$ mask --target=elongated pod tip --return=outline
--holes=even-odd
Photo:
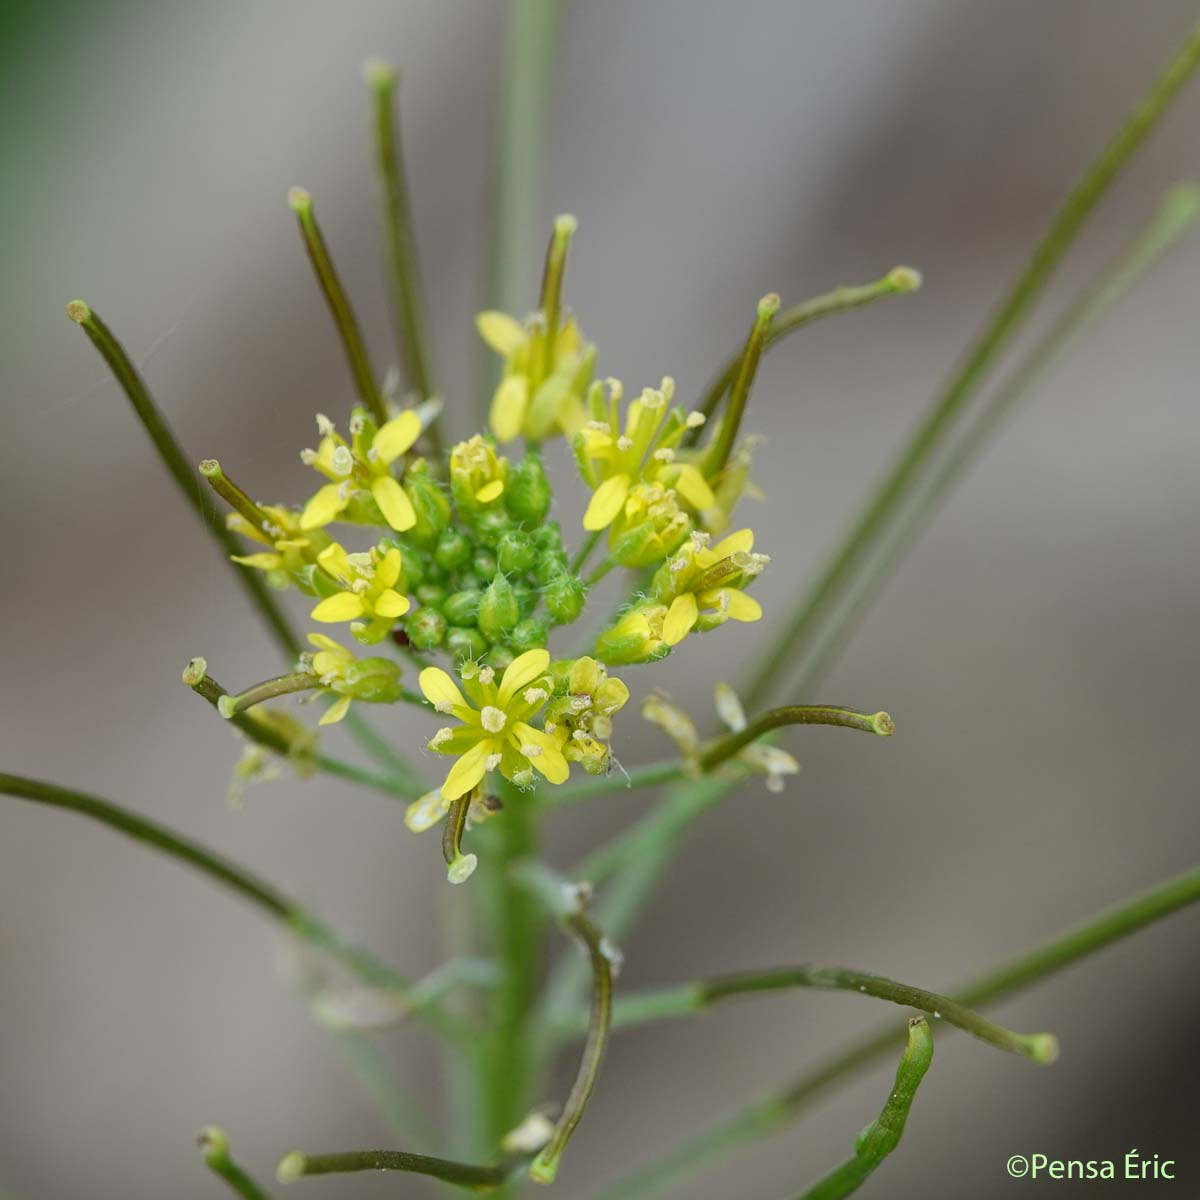
[[[1058,1059],[1060,1052],[1059,1042],[1055,1035],[1048,1033],[1031,1034],[1028,1040],[1028,1052],[1031,1060],[1040,1064],[1049,1064],[1054,1062]]]
[[[887,277],[888,284],[895,292],[909,292],[919,290],[923,282],[923,278],[920,272],[913,268],[904,265],[893,268]]]
[[[574,214],[561,214],[555,218],[554,225],[554,231],[560,237],[570,237],[578,230],[578,221]]]
[[[553,1183],[556,1177],[558,1168],[558,1158],[547,1156],[544,1151],[535,1157],[529,1168],[529,1177],[536,1183],[547,1185]]]
[[[278,1182],[283,1183],[293,1182],[303,1177],[305,1173],[306,1160],[304,1155],[300,1152],[291,1152],[284,1156],[280,1161],[276,1169],[276,1178]]]
[[[760,320],[768,320],[774,317],[781,305],[781,297],[776,293],[769,293],[758,300],[757,313]]]
[[[287,197],[288,206],[298,214],[303,215],[311,212],[312,206],[312,196],[305,188],[294,186],[288,190]]]
[[[196,1140],[207,1162],[221,1161],[227,1158],[229,1147],[227,1135],[219,1128],[215,1126],[206,1126],[197,1133]]]
[[[886,711],[881,711],[874,714],[871,719],[874,732],[881,736],[892,736],[895,731],[895,724],[893,718]]]
[[[222,470],[218,460],[209,458],[201,461],[198,465],[199,473],[206,478],[219,478],[222,474]]]
[[[205,680],[207,669],[207,662],[203,657],[197,656],[190,660],[182,673],[182,681],[190,687],[195,687]]]
[[[382,59],[376,58],[370,58],[365,61],[363,67],[363,76],[366,83],[374,89],[381,91],[391,91],[396,87],[398,80],[398,72],[394,66]]]
[[[89,305],[84,301],[79,298],[68,303],[66,307],[66,312],[69,318],[78,324],[84,324],[91,316],[91,310]]]

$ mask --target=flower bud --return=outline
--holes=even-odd
[[[421,605],[434,608],[440,608],[447,596],[447,588],[439,583],[425,583],[414,590]]]
[[[528,650],[541,648],[545,647],[547,640],[547,629],[545,623],[536,619],[531,618],[520,621],[513,627],[508,638],[508,644],[519,654]]]
[[[447,651],[459,662],[481,658],[489,648],[489,642],[477,628],[472,627],[450,626],[447,630],[444,644]]]
[[[481,513],[475,521],[475,528],[482,542],[489,547],[495,547],[503,535],[512,528],[512,519],[504,509],[497,507]]]
[[[498,569],[498,563],[495,555],[488,550],[479,550],[475,554],[470,565],[474,573],[486,579],[495,575]]]
[[[471,626],[476,622],[483,591],[476,589],[467,589],[455,592],[447,597],[442,606],[442,613],[450,625]]]
[[[493,643],[501,641],[520,618],[518,600],[508,579],[501,573],[497,573],[483,595],[478,611],[477,624],[480,631]]]
[[[523,574],[532,567],[537,557],[537,551],[529,536],[516,530],[510,530],[502,535],[496,546],[496,556],[499,569],[504,572]]]
[[[554,576],[545,586],[544,597],[547,609],[555,624],[566,624],[575,621],[582,611],[585,603],[585,589],[581,580],[564,570]]]
[[[665,605],[642,605],[625,614],[618,623],[602,633],[596,642],[595,657],[607,665],[633,664],[653,661],[666,656],[670,648],[662,639],[662,626],[667,610]]]
[[[440,533],[448,527],[451,515],[449,499],[440,485],[430,476],[427,463],[423,460],[419,460],[410,466],[405,474],[404,486],[416,516],[416,523],[406,534],[421,546],[432,546]]]
[[[421,651],[434,649],[441,645],[447,634],[447,618],[434,607],[425,606],[418,609],[408,617],[405,626],[405,631],[412,646]]]
[[[435,563],[444,570],[452,571],[464,566],[470,559],[472,552],[471,543],[463,533],[456,529],[451,528],[444,531],[438,540],[434,555]]]
[[[539,527],[548,515],[552,498],[552,489],[543,469],[540,453],[530,450],[510,474],[505,496],[506,508],[515,519],[531,529]]]
[[[493,645],[484,656],[486,664],[498,671],[503,671],[514,661],[516,654],[511,647],[503,643]]]

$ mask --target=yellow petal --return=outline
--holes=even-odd
[[[475,498],[479,503],[484,504],[491,502],[500,496],[504,490],[504,481],[497,479],[486,484],[475,493]]]
[[[307,634],[307,639],[309,643],[317,647],[321,650],[345,654],[347,653],[340,644],[328,636],[321,633],[312,632]]]
[[[674,646],[685,638],[697,621],[699,612],[695,595],[691,593],[686,593],[674,599],[663,622],[663,640],[669,645]]]
[[[518,656],[505,670],[498,689],[498,707],[505,709],[517,691],[545,672],[550,662],[549,652],[544,649],[533,649]]]
[[[701,510],[712,508],[716,506],[717,501],[708,484],[698,469],[690,465],[684,465],[680,470],[673,486],[685,500],[695,508]]]
[[[489,416],[489,425],[498,440],[503,443],[510,442],[520,435],[528,403],[528,382],[525,376],[513,374],[502,379],[494,394]]]
[[[418,684],[423,694],[439,712],[451,712],[458,708],[469,708],[458,688],[448,673],[437,667],[429,667],[422,670],[418,678]]]
[[[362,600],[358,594],[349,592],[340,592],[323,600],[314,607],[310,615],[313,620],[324,623],[334,623],[352,620],[362,615],[365,611]]]
[[[521,324],[511,316],[505,313],[493,310],[478,313],[475,319],[477,329],[485,343],[502,356],[506,358],[510,357],[526,342],[527,334]]]
[[[498,745],[494,739],[484,738],[461,756],[455,762],[441,788],[442,799],[452,801],[466,794],[480,782],[486,773],[487,758],[492,754],[498,752]]]
[[[339,543],[333,542],[320,551],[317,557],[318,565],[331,576],[338,579],[348,580],[352,578],[354,573],[350,565],[347,553]]]
[[[728,606],[726,610],[728,617],[740,622],[754,622],[760,620],[762,616],[762,609],[760,604],[752,597],[737,589],[723,589],[726,595]]]
[[[374,612],[378,615],[387,618],[396,618],[407,612],[410,607],[410,603],[407,597],[388,587],[376,597],[373,603]]]
[[[319,652],[313,656],[312,663],[313,669],[317,676],[323,678],[328,675],[338,673],[348,662],[353,661],[353,656],[343,650],[336,652],[324,650]]]
[[[385,519],[392,529],[402,533],[416,525],[416,515],[410,500],[405,491],[396,479],[389,474],[375,477],[371,485],[371,492]]]
[[[558,742],[553,736],[524,723],[517,723],[513,730],[513,737],[519,749],[524,746],[535,746],[542,752],[526,760],[553,784],[560,784],[566,781],[569,775],[569,764],[561,752]]]
[[[232,561],[261,570],[272,570],[280,568],[284,565],[283,557],[278,554],[263,552],[243,556],[235,555],[231,557]]]
[[[711,548],[710,552],[713,557],[714,561],[731,555],[738,552],[748,553],[752,550],[754,542],[754,534],[752,530],[747,528],[728,536]]]
[[[714,694],[715,704],[719,717],[727,727],[734,731],[740,731],[746,727],[747,722],[743,707],[739,698],[733,688],[728,683],[720,682],[715,685]]]
[[[351,696],[341,696],[335,703],[331,705],[317,723],[323,726],[339,722],[345,717],[350,706]]]
[[[372,443],[372,448],[381,462],[389,464],[412,447],[420,436],[421,430],[421,422],[416,412],[408,409],[387,422],[379,428]]]
[[[620,474],[605,480],[596,490],[592,497],[583,519],[583,527],[589,531],[603,530],[616,518],[624,503],[628,493],[630,482],[628,475]]]
[[[402,565],[402,556],[400,550],[392,546],[383,556],[376,569],[375,580],[376,585],[382,588],[393,588],[400,578]]]
[[[342,498],[343,484],[330,483],[322,487],[309,499],[300,517],[300,528],[306,530],[323,527],[336,519],[348,504],[348,498]]]

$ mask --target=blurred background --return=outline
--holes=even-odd
[[[307,185],[380,365],[393,360],[361,61],[378,55],[401,66],[404,138],[439,373],[455,435],[469,433],[482,403],[474,311],[483,307],[505,7],[477,2],[9,2],[0,54],[0,211],[3,231],[0,481],[7,518],[3,599],[3,768],[93,790],[175,825],[276,880],[414,976],[439,962],[444,873],[435,841],[407,833],[395,802],[330,782],[284,780],[225,802],[236,743],[178,678],[193,653],[231,685],[275,673],[276,658],[87,341],[62,310],[83,295],[123,337],[194,458],[213,455],[262,499],[302,497],[312,482],[296,451],[314,440],[313,412],[344,413],[353,392],[284,198],[290,184]],[[1198,672],[1197,238],[1183,245],[1039,391],[911,555],[821,690],[820,700],[892,712],[900,733],[889,742],[819,728],[786,735],[804,770],[781,797],[749,785],[696,826],[625,949],[629,987],[790,961],[835,961],[943,988],[1194,862],[1199,838],[1192,683]],[[769,437],[757,472],[771,502],[745,514],[774,560],[759,589],[767,620],[728,628],[654,673],[708,725],[708,689],[769,647],[789,608],[1081,170],[1148,83],[1196,12],[1188,1],[791,0],[566,2],[534,232],[538,247],[556,211],[579,215],[566,295],[601,351],[600,369],[638,388],[671,372],[688,399],[743,336],[758,295],[776,289],[787,303],[909,263],[926,274],[921,293],[817,325],[773,351],[762,369],[749,423]],[[389,1145],[388,1128],[281,974],[278,930],[202,879],[79,818],[4,800],[0,850],[0,1194],[7,1200],[219,1196],[191,1141],[196,1127],[217,1121],[264,1179],[282,1151]],[[901,1148],[870,1187],[879,1196],[1073,1195],[1089,1185],[1014,1183],[1003,1172],[1009,1154],[1115,1159],[1131,1148],[1181,1160],[1176,1194],[1194,1192],[1200,913],[1181,914],[996,1008],[1010,1026],[1059,1032],[1064,1057],[1045,1070],[959,1037],[943,1041]],[[581,1197],[803,1069],[888,1014],[843,995],[787,994],[618,1037],[560,1180],[563,1195]],[[784,1131],[676,1191],[695,1200],[791,1195],[841,1158],[887,1094],[891,1064],[862,1077]],[[1200,173],[1194,90],[1104,204],[1045,306],[1048,315],[1150,215],[1168,183]],[[552,820],[546,853],[563,868],[654,802],[641,793],[594,802]],[[435,1058],[421,1030],[402,1028],[377,1042],[436,1121],[442,1094]],[[301,1184],[314,1197],[432,1196],[422,1180],[359,1176]],[[670,750],[632,705],[620,726],[622,760],[635,765]],[[419,741],[408,715],[382,716],[405,745]],[[551,454],[558,480],[571,477],[563,446]]]

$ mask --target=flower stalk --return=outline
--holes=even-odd
[[[824,725],[852,729],[872,733],[882,737],[891,737],[895,731],[895,724],[888,713],[881,711],[871,714],[837,706],[823,705],[782,706],[768,711],[742,729],[721,738],[700,757],[699,766],[704,772],[710,772],[737,753],[742,747],[758,739],[771,730],[790,725]]]
[[[396,1171],[422,1175],[473,1190],[486,1191],[501,1187],[517,1169],[519,1162],[508,1161],[492,1165],[471,1164],[403,1151],[387,1150],[369,1150],[320,1154],[289,1153],[277,1164],[276,1177],[280,1183],[291,1183],[306,1177],[367,1171]]]

